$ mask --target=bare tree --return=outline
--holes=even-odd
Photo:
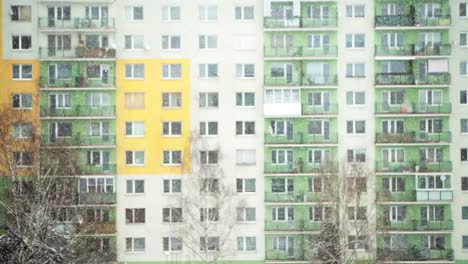
[[[179,238],[184,246],[190,249],[197,259],[203,263],[216,263],[221,259],[234,254],[235,249],[232,237],[237,219],[237,209],[244,207],[244,201],[237,199],[233,186],[229,186],[225,176],[224,171],[221,167],[222,157],[222,151],[219,147],[208,144],[194,132],[190,141],[191,151],[191,174],[184,176],[183,185],[184,190],[171,206],[173,206],[180,209],[180,216],[176,217],[181,221],[172,225],[173,234]],[[186,168],[182,171],[190,171]]]
[[[40,141],[38,123],[30,113],[26,114],[20,111],[5,108],[0,110],[0,172],[3,177],[0,178],[0,263],[22,264],[45,263],[103,263],[106,256],[97,252],[87,251],[89,240],[82,235],[89,234],[88,226],[83,226],[78,212],[76,195],[78,182],[76,174],[77,164],[73,149],[58,145],[53,148],[41,148]]]

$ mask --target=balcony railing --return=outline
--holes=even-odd
[[[100,193],[94,192],[90,192],[86,193],[79,193],[78,198],[79,199],[78,203],[81,205],[94,205],[111,204],[115,204],[116,202],[116,193],[112,192],[105,193],[101,192]]]
[[[264,17],[264,27],[267,28],[305,28],[328,27],[337,27],[337,16],[330,16],[325,18],[306,18],[298,17],[286,18]]]
[[[90,117],[94,116],[99,117],[105,117],[103,116],[111,117],[115,117],[115,105],[109,106],[102,106],[96,107],[84,105],[74,105],[73,107],[67,108],[60,108],[58,109],[54,107],[44,107],[40,109],[40,116],[43,117],[84,117],[82,116]]]
[[[292,220],[288,220],[286,221],[265,221],[265,230],[268,231],[309,231],[320,230],[321,222],[317,221]]]
[[[101,145],[99,146],[108,145],[116,145],[116,134],[110,134],[98,136],[93,136],[78,134],[69,137],[57,137],[49,135],[42,135],[41,143],[46,146],[53,147],[54,145],[63,147],[64,146],[86,146]]]
[[[452,109],[451,103],[433,104],[418,103],[396,104],[390,104],[387,102],[378,102],[375,104],[376,108],[376,113],[383,113],[406,114],[410,114],[433,113],[451,113]]]
[[[39,58],[46,59],[72,59],[76,58],[81,59],[87,58],[94,59],[100,59],[98,58],[105,59],[103,58],[111,59],[115,58],[116,53],[115,49],[105,48],[94,48],[76,47],[75,49],[65,50],[61,50],[54,48],[50,48],[43,47],[39,48]]]
[[[267,250],[266,253],[266,260],[287,261],[285,260],[292,261],[301,261],[305,260],[305,251],[303,250],[299,250],[292,248],[291,249],[281,250]]]
[[[414,261],[437,260],[453,260],[453,249],[436,249],[438,248],[430,249],[423,249],[416,246],[407,246],[409,248],[401,249],[377,248],[377,256],[378,260],[393,261]]]
[[[40,87],[45,88],[84,88],[89,87],[104,88],[108,88],[115,87],[115,76],[103,76],[100,78],[89,78],[83,75],[80,76],[77,76],[66,79],[52,79],[42,76],[40,79]]]
[[[413,45],[406,45],[399,47],[377,46],[375,48],[375,55],[378,56],[447,56],[451,54],[451,44],[441,44],[424,46],[411,44]]]
[[[434,162],[414,161],[407,161],[399,163],[388,162],[384,162],[380,160],[376,162],[376,171],[379,172],[452,172],[452,163],[449,161]]]
[[[337,46],[331,46],[319,48],[311,48],[300,46],[298,47],[292,47],[278,48],[264,47],[264,53],[265,57],[336,57],[337,53]]]
[[[453,221],[449,219],[450,220],[442,220],[438,221],[430,220],[430,221],[418,219],[408,219],[401,221],[393,221],[382,219],[380,219],[378,223],[378,230],[391,231],[438,231],[453,230]]]
[[[91,19],[85,18],[74,18],[61,20],[53,18],[54,19],[48,18],[39,18],[38,23],[40,29],[65,29],[88,30],[115,30],[115,19],[113,18]]]
[[[451,190],[417,190],[416,193],[416,200],[419,201],[452,201],[453,199],[453,191]]]
[[[281,193],[277,192],[265,192],[265,202],[292,202],[292,203],[296,202],[298,203],[308,201],[313,201],[311,202],[318,201],[326,201],[326,197],[322,193],[318,192],[285,192]]]
[[[305,161],[302,165],[297,163],[276,164],[266,161],[264,164],[264,172],[267,173],[277,174],[292,173],[320,173],[323,169],[323,165],[326,163],[309,163]],[[336,162],[331,162],[331,164],[327,165],[327,171],[333,169],[337,171],[338,167]]]
[[[451,78],[450,73],[446,72],[448,73],[427,73],[425,76],[419,77],[416,79],[415,80],[415,84],[427,84],[431,85],[436,84],[447,84],[447,85],[451,83]]]
[[[116,174],[116,164],[114,163],[107,163],[105,164],[95,164],[97,165],[89,164],[84,164],[80,165],[79,170],[77,174],[80,175],[103,175]]]
[[[317,75],[307,74],[303,76],[293,76],[277,77],[273,77],[265,75],[264,78],[264,84],[271,86],[324,86],[337,85],[338,80],[336,75]]]
[[[410,15],[382,15],[378,16],[375,16],[375,26],[380,27],[386,27],[399,26],[403,27],[422,26],[449,26],[451,23],[451,19],[450,15],[445,15],[437,17],[414,17]]]
[[[416,192],[414,191],[397,192],[383,191],[379,191],[381,192],[376,192],[376,200],[382,202],[391,202],[389,201],[395,202],[399,202],[416,201]]]
[[[397,133],[376,133],[376,142],[379,143],[430,143],[447,142],[451,142],[451,132],[447,131],[446,132],[438,133],[417,132]]]
[[[108,234],[115,234],[116,232],[116,228],[115,223],[109,222],[105,223],[86,223],[79,225],[78,226],[78,231],[82,233],[91,234],[101,234],[99,235]]]
[[[376,85],[422,85],[427,84],[431,85],[440,84],[450,84],[451,80],[450,77],[450,73],[443,72],[445,73],[428,73],[423,76],[419,76],[415,77],[410,73],[377,73],[375,81]]]
[[[329,103],[321,105],[310,105],[307,103],[303,103],[302,106],[302,114],[306,115],[325,114],[334,114],[338,113],[338,104],[331,104]]]
[[[337,132],[330,133],[326,135],[320,135],[310,134],[300,132],[294,133],[290,135],[273,135],[268,133],[264,135],[264,139],[266,144],[332,144],[338,142],[338,136]]]

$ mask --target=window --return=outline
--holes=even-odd
[[[347,150],[347,161],[350,162],[357,162],[361,163],[362,162],[366,162],[366,153],[364,149],[351,149]]]
[[[199,107],[202,108],[214,107],[218,107],[218,93],[216,92],[212,92],[208,93],[199,93]]]
[[[26,64],[13,64],[12,67],[12,79],[15,80],[31,80],[32,78],[32,65]]]
[[[356,92],[348,91],[350,92],[346,92],[346,101],[348,105],[365,105],[365,92]]]
[[[220,245],[219,237],[200,237],[200,250],[205,251],[219,251]]]
[[[200,164],[207,165],[211,165],[218,164],[218,151],[200,151]]]
[[[323,120],[309,120],[308,123],[308,134],[313,135],[324,135],[328,136],[330,132],[329,129],[330,129],[330,125],[329,121]]]
[[[126,251],[129,252],[144,252],[145,250],[145,238],[128,238],[127,236],[126,241]]]
[[[358,4],[354,5],[346,5],[346,17],[351,18],[363,18],[365,15],[365,6],[361,4]]]
[[[180,165],[182,162],[181,151],[177,150],[167,150],[163,151],[163,164],[166,165]]]
[[[468,71],[467,69],[468,61],[461,61],[460,64],[460,75],[464,76],[468,76]]]
[[[32,94],[13,94],[12,99],[12,107],[15,109],[31,109],[32,107]]]
[[[353,250],[366,250],[368,247],[367,241],[367,237],[365,236],[357,236],[359,237],[353,236],[348,236],[348,249]]]
[[[464,105],[468,104],[468,90],[461,90],[460,93],[460,104],[466,104]]]
[[[145,107],[145,100],[144,93],[125,93],[125,108],[130,109],[144,109]]]
[[[164,179],[163,182],[163,192],[166,193],[181,193],[182,184],[182,180],[180,179]]]
[[[161,13],[162,21],[168,22],[173,21],[179,21],[180,19],[180,7],[178,6],[163,6],[161,9]]]
[[[128,209],[128,207],[125,211],[126,220],[126,224],[143,223],[145,223],[145,208],[136,208]]]
[[[237,237],[237,250],[240,251],[256,251],[256,237]]]
[[[218,135],[218,122],[214,121],[207,121],[203,122],[200,122],[200,135],[203,136],[213,136]]]
[[[101,77],[101,65],[97,64],[90,64],[86,66],[86,76],[90,79],[100,79]],[[72,75],[71,70],[71,65],[67,64],[63,65],[58,65],[59,67],[57,79],[71,79]]]
[[[277,165],[284,164],[282,165],[288,164],[292,164],[293,162],[293,154],[292,150],[285,150],[282,149],[278,150],[272,150],[271,155],[273,164],[279,164]]]
[[[143,64],[125,64],[125,78],[128,79],[144,79],[145,77],[145,65]]]
[[[199,38],[199,49],[216,49],[217,47],[217,43],[218,39],[217,35],[200,35]]]
[[[172,237],[163,237],[163,251],[167,252],[168,251],[182,251],[182,244],[183,246],[182,240],[178,239],[180,238]]]
[[[465,251],[466,250],[468,249],[468,236],[462,236],[462,247]]]
[[[441,148],[430,147],[426,148],[422,148],[419,150],[420,160],[420,161],[423,165],[428,163],[435,163],[442,162],[443,160],[443,149]]]
[[[461,190],[464,191],[468,191],[468,176],[463,176],[465,177],[461,177]]]
[[[199,6],[199,17],[200,21],[216,21],[218,17],[217,11],[217,6],[213,5],[209,5],[211,6]]]
[[[308,179],[308,186],[309,192],[320,193],[326,188],[326,179],[322,179],[321,177],[311,177],[309,178]]]
[[[236,220],[239,222],[252,222],[256,221],[256,208],[245,207],[239,208],[236,208],[237,215]]]
[[[293,236],[275,236],[273,237],[272,238],[272,247],[273,251],[284,251],[291,250],[291,252],[294,252],[295,244],[295,237]]]
[[[391,222],[400,221],[405,221],[407,217],[407,210],[406,206],[390,206],[384,208],[384,220],[387,221],[393,221]]]
[[[269,131],[271,135],[276,136],[286,136],[288,131],[291,132],[293,129],[293,124],[291,121],[281,120],[273,120],[271,121],[270,122],[270,128],[269,126],[270,131]]]
[[[15,50],[30,50],[32,45],[32,43],[31,36],[21,35],[13,35],[12,38],[12,49]]]
[[[254,78],[255,74],[255,69],[254,64],[236,64],[236,78]]]
[[[349,192],[367,192],[367,179],[364,177],[348,177],[347,180],[347,187]]]
[[[13,152],[13,155],[16,166],[21,167],[28,167],[32,166],[33,157],[32,153],[28,152]]]
[[[218,208],[200,208],[200,221],[203,222],[208,222],[208,221],[212,222],[219,221],[219,212]]]
[[[294,220],[294,208],[292,207],[276,207],[272,208],[272,220],[275,221],[290,221]]]
[[[289,192],[287,193],[294,192],[294,179],[290,178],[272,178],[271,183],[271,189],[272,193],[284,193]]]
[[[182,68],[181,64],[163,64],[162,67],[162,78],[165,79],[180,79],[181,77],[182,72]]]
[[[404,192],[405,190],[405,178],[399,177],[391,177],[387,178],[383,178],[382,181],[382,188],[384,191],[395,192]]]
[[[219,181],[218,179],[206,178],[207,179],[202,179],[200,190],[202,192],[218,192],[219,190]]]
[[[145,131],[145,123],[143,122],[137,122],[133,121],[135,122],[126,122],[125,125],[125,135],[128,137],[144,137]]]
[[[255,165],[256,163],[256,150],[254,149],[243,149],[241,150],[236,150],[236,165]]]
[[[145,48],[144,45],[144,36],[142,35],[126,35],[125,38],[125,49],[132,50],[142,50]]]
[[[31,6],[29,5],[12,5],[10,11],[10,13],[11,21],[30,22],[31,20]]]
[[[326,49],[326,51],[328,51],[330,44],[330,35],[328,34],[308,34],[307,37],[307,48],[314,49]],[[284,36],[283,38],[283,43],[279,42],[282,39],[275,39],[274,42],[275,45],[282,47],[287,47],[292,46],[292,36],[284,35],[276,35],[279,36]]]
[[[358,207],[349,207],[347,208],[348,216],[348,220],[366,220],[367,218],[367,208],[365,207],[360,206]]]
[[[462,206],[462,220],[468,220],[468,206]]]
[[[180,122],[164,122],[162,123],[163,131],[163,136],[180,136],[182,132],[181,133],[182,127],[182,123]]]
[[[468,47],[468,32],[461,32],[459,38],[459,45],[462,47]]]
[[[93,93],[89,93],[87,99],[89,107],[90,106],[93,108],[97,108],[106,107],[110,106],[110,100],[111,102],[110,95],[111,94],[105,93],[101,93],[91,92]]]
[[[114,178],[112,177],[81,177],[79,180],[79,192],[82,193],[113,193],[114,191]]]
[[[129,194],[143,194],[145,191],[145,184],[144,180],[138,180],[134,179],[136,180],[126,180],[126,193]]]
[[[463,3],[465,2],[461,3],[460,2],[459,9],[459,13],[460,17],[468,17],[467,7],[468,3]]]
[[[97,166],[103,166],[104,168],[105,169],[109,167],[109,157],[110,153],[107,151],[87,151],[87,163],[88,165]]]
[[[255,135],[255,122],[253,121],[236,121],[236,135]]]
[[[253,193],[256,191],[256,179],[252,178],[239,178],[237,179],[236,180],[236,189],[238,193],[246,192]]]
[[[349,48],[364,48],[365,46],[365,35],[363,34],[346,34],[346,47]]]
[[[346,76],[347,78],[358,77],[365,77],[365,64],[363,63],[350,63],[346,64]]]
[[[125,8],[126,16],[127,20],[130,21],[143,21],[144,17],[144,7],[142,6],[131,6]]]
[[[461,133],[465,134],[468,133],[468,119],[462,119],[460,120],[461,126]]]
[[[60,93],[58,94],[50,94],[49,97],[49,107],[52,107],[54,104],[56,109],[71,109],[72,104],[71,99],[72,101],[71,94],[69,93]]]
[[[236,93],[236,106],[241,107],[254,107],[255,105],[255,93],[247,92],[241,93],[243,92],[238,92],[240,93]]]
[[[163,208],[163,222],[167,223],[172,222],[170,223],[182,222],[182,208]]]
[[[72,123],[70,122],[60,122],[56,123],[49,123],[49,135],[54,135],[54,137],[59,138],[64,138],[68,137],[69,139],[72,135]]]
[[[217,78],[218,76],[218,64],[199,64],[199,77],[202,78],[208,79],[211,78]]]
[[[235,9],[235,19],[238,20],[253,20],[255,17],[254,10],[254,6],[236,6]]]
[[[405,162],[405,149],[401,148],[386,148],[382,149],[382,155],[383,161],[385,164],[392,163],[401,163]]]
[[[110,123],[108,122],[89,122],[88,125],[88,135],[92,137],[102,137],[102,140],[105,142],[109,141],[108,140],[109,133],[110,127]]]
[[[419,121],[419,131],[422,132],[438,134],[436,133],[442,133],[443,121],[442,119],[423,119]]]
[[[464,162],[468,161],[468,148],[461,148],[460,152],[461,154],[460,153],[461,157],[461,161]]]
[[[300,99],[299,90],[297,89],[267,89],[265,93],[265,104],[293,104],[300,103]]]
[[[312,149],[308,151],[308,162],[311,163],[320,164],[329,161],[331,161],[331,153],[329,149]]]
[[[99,20],[104,20],[105,16],[109,13],[108,8],[107,6],[86,6],[85,12],[86,16],[86,19]]]
[[[89,224],[89,223],[93,224],[100,223],[110,223],[110,210],[108,209],[88,209],[84,212],[85,218],[85,222]],[[68,220],[73,222],[73,219]],[[66,208],[69,209],[73,209],[71,208]]]
[[[136,165],[134,166],[140,165],[138,166],[144,165],[145,161],[145,155],[144,151],[126,151],[126,165]]]
[[[319,222],[323,221],[324,217],[327,218],[329,217],[330,211],[328,207],[316,206],[313,206],[309,207],[309,219],[310,221]]]
[[[361,120],[359,121],[347,121],[347,133],[350,134],[365,134],[366,129],[365,128],[366,126],[365,121]]]
[[[181,37],[178,35],[163,35],[161,39],[162,43],[162,49],[165,50],[177,50],[181,49]]]
[[[174,92],[176,93],[162,93],[162,107],[165,108],[177,108],[181,107],[182,103],[182,94],[178,92]]]
[[[32,136],[32,132],[33,128],[32,127],[32,123],[15,123],[13,126],[13,137],[16,139],[20,139],[31,138]]]

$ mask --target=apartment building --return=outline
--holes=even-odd
[[[235,214],[224,214],[210,207],[200,209],[200,222],[206,214],[218,216],[209,220],[223,222],[235,218],[231,233],[221,240],[222,232],[199,240],[200,251],[223,249],[218,260],[230,263],[310,263],[318,260],[310,246],[319,235],[327,210],[320,170],[323,162],[330,162],[339,168],[345,164],[363,165],[372,171],[372,176],[352,178],[356,191],[364,194],[369,203],[355,211],[373,212],[375,228],[365,237],[349,234],[350,247],[364,255],[375,247],[378,260],[394,263],[468,263],[468,99],[467,85],[468,67],[468,2],[461,0],[390,1],[374,0],[351,1],[271,0],[163,0],[155,1],[133,0],[2,0],[1,5],[0,102],[30,116],[30,122],[40,124],[42,148],[51,148],[65,144],[76,151],[79,162],[79,205],[77,211],[85,223],[99,223],[89,238],[95,250],[105,253],[110,262],[135,263],[190,263],[202,258],[197,248],[186,245],[175,230],[192,216],[176,202],[199,190],[191,184],[203,167],[220,167],[222,184],[234,193]],[[28,152],[17,156],[26,167]],[[348,220],[359,219],[355,212]]]

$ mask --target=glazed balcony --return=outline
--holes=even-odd
[[[452,201],[453,199],[453,191],[451,190],[417,190],[416,193],[416,200],[419,201]]]
[[[40,47],[39,50],[39,57],[42,59],[115,59],[116,53],[116,49],[104,48],[95,48],[77,47],[73,49],[69,50],[58,50],[54,48]]]
[[[299,220],[290,220],[286,221],[265,221],[265,231],[319,231],[321,226],[321,222],[317,221]]]
[[[67,30],[90,31],[111,31],[115,30],[115,19],[113,18],[98,19],[78,18],[72,18],[67,20],[63,20],[53,19],[42,17],[38,19],[38,26],[40,30]]]
[[[451,161],[432,162],[414,161],[407,161],[398,163],[396,162],[384,162],[379,159],[376,163],[376,172],[393,172],[397,173],[412,172],[452,172],[452,165]]]
[[[302,46],[297,47],[274,48],[268,47],[264,47],[264,56],[267,58],[293,57],[337,57],[337,46],[331,46],[319,48],[310,48]]]
[[[89,192],[87,193],[79,193],[78,196],[79,201],[77,202],[81,205],[98,205],[111,204],[115,204],[116,202],[116,193],[112,192],[106,192],[108,193],[100,192]]]
[[[425,75],[418,78],[415,78],[412,73],[377,73],[375,79],[375,84],[378,85],[450,85],[450,73],[446,72],[441,73],[428,73]]]
[[[451,22],[451,18],[449,14],[436,17],[414,17],[410,15],[379,15],[375,16],[375,26],[378,27],[427,27],[442,26],[446,26],[444,27],[450,26]]]
[[[105,106],[95,107],[84,105],[74,105],[73,107],[67,108],[60,108],[58,109],[54,107],[42,107],[40,110],[40,116],[43,117],[115,117],[115,106]]]
[[[451,103],[431,104],[412,103],[402,104],[390,104],[386,102],[377,102],[375,105],[375,112],[378,114],[450,114],[452,111],[452,107]]]
[[[57,146],[61,147],[68,146],[116,146],[116,134],[109,134],[101,136],[92,136],[77,134],[70,137],[56,137],[53,135],[42,135],[41,145],[51,147]]]
[[[381,219],[378,220],[377,226],[378,230],[383,231],[449,231],[453,230],[453,220],[429,221],[418,219],[406,219],[402,221],[392,221]]]
[[[264,137],[265,144],[338,144],[338,136],[337,132],[332,132],[328,134],[324,135],[318,135],[299,132],[291,135],[273,135],[269,133],[265,134]]]
[[[337,16],[330,16],[326,18],[314,18],[296,17],[286,18],[264,17],[264,27],[268,29],[304,28],[330,27],[337,27]]]
[[[376,46],[375,49],[375,56],[449,56],[451,53],[451,44],[441,44],[428,46],[424,46],[411,44],[412,45],[404,45],[400,47]]]
[[[376,143],[382,143],[386,144],[391,143],[405,144],[418,143],[434,143],[447,142],[447,143],[451,142],[451,132],[447,131],[440,133],[432,133],[420,132],[412,131],[414,132],[398,133],[376,133]]]
[[[89,164],[84,164],[80,165],[77,175],[112,175],[116,174],[116,164],[114,163],[108,163],[106,164],[95,164],[97,165]]]
[[[378,260],[385,261],[420,261],[449,260],[449,261],[453,260],[453,250],[448,248],[446,249],[439,249],[435,248],[431,249],[422,249],[415,246],[409,246],[405,249],[399,249],[377,248],[377,256]]]

